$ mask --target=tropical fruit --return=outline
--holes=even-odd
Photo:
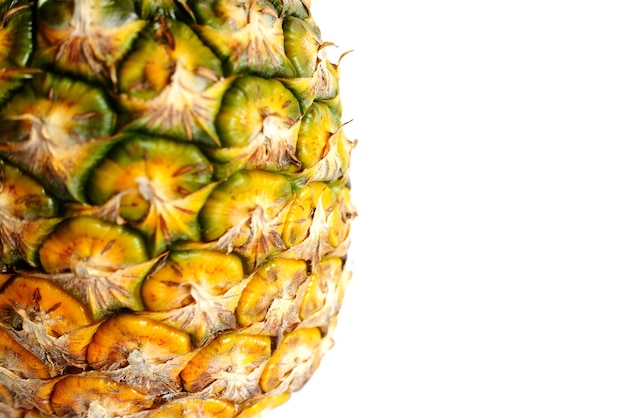
[[[350,201],[349,166],[353,143],[344,132],[338,80],[339,61],[326,52],[335,46],[323,40],[307,0],[0,0],[0,417],[255,417],[277,406],[306,383],[333,342],[332,335],[350,272],[346,265],[350,229],[355,210]]]

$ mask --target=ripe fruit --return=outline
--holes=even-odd
[[[0,0],[0,416],[251,417],[277,406],[305,384],[332,343],[332,332],[350,273],[345,267],[353,208],[350,202],[348,170],[353,143],[343,133],[338,85],[338,64],[330,61],[307,0]]]

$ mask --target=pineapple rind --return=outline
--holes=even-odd
[[[309,0],[4,0],[0,6],[0,62],[0,370],[0,415],[30,418],[59,416],[192,417],[225,418],[263,416],[305,385],[333,343],[332,335],[350,274],[346,264],[351,219],[357,214],[350,201],[349,161],[353,144],[343,130],[338,78],[339,64],[329,61],[320,31],[312,18]]]

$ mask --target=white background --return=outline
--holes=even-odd
[[[360,213],[353,225],[352,257],[354,276],[348,287],[335,338],[336,343],[306,387],[270,414],[272,418],[346,417],[487,418],[622,418],[626,416],[626,81],[626,6],[623,1],[487,0],[372,1],[368,0],[313,0],[312,12],[326,40],[336,43],[340,51],[355,50],[341,61],[342,93],[347,133],[359,143],[352,156],[353,199]]]

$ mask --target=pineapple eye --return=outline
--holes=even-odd
[[[328,214],[332,211],[335,206],[336,200],[335,192],[324,184],[319,182],[312,182],[306,187],[298,191],[293,200],[286,216],[282,236],[283,241],[288,248],[301,244],[310,236],[317,236],[321,231],[310,230],[313,228],[327,228],[327,222]],[[305,254],[307,259],[314,256],[313,254]],[[323,249],[320,254],[316,254],[318,260],[320,255],[324,255]]]
[[[343,267],[343,263],[341,259],[337,257],[328,257],[318,264],[312,274],[307,286],[306,292],[304,296],[300,311],[300,316],[302,320],[310,320],[318,316],[322,317],[329,314],[328,310],[337,303],[341,303],[346,286],[350,276],[342,273]]]
[[[61,335],[91,324],[92,320],[90,313],[76,298],[52,281],[25,276],[18,276],[8,283],[0,296],[0,309],[4,312],[12,311],[14,316],[19,317],[22,328],[25,320],[28,327],[35,327],[31,331],[31,338],[41,337],[45,335],[56,336]]]
[[[40,248],[39,257],[43,269],[86,305],[95,319],[99,319],[118,309],[125,308],[139,310],[144,306],[139,294],[142,281],[159,259],[149,259],[144,239],[140,234],[127,227],[112,224],[90,217],[83,216],[69,219],[59,226]]]
[[[285,19],[283,26],[285,39],[285,51],[296,71],[298,77],[313,77],[317,65],[317,54],[322,43],[316,30],[310,23],[300,18],[290,16]]]
[[[90,183],[90,196],[93,202],[100,205],[119,197],[119,215],[125,219],[137,223],[140,230],[145,234],[152,254],[156,255],[176,240],[187,239],[198,240],[200,232],[196,219],[199,211],[211,189],[212,165],[195,145],[188,143],[179,143],[171,140],[135,135],[120,143],[101,163],[93,172]]]
[[[113,144],[110,136],[113,132],[116,118],[103,91],[87,83],[53,75],[38,74],[0,110],[0,119],[6,129],[0,130],[0,153],[22,168],[31,173],[57,196],[64,200],[72,199],[84,202],[84,181],[92,167]]]
[[[307,264],[301,260],[296,260],[277,258],[265,263],[252,277],[249,283],[243,291],[236,312],[239,323],[257,331],[260,335],[267,333],[267,329],[278,327],[286,331],[294,325],[294,305],[287,302],[294,299],[307,278]]]
[[[217,186],[207,200],[199,214],[199,220],[202,226],[202,236],[204,241],[211,241],[228,238],[229,246],[246,260],[246,270],[251,271],[270,255],[284,246],[280,237],[283,225],[284,210],[292,195],[292,185],[284,175],[257,170],[245,172],[238,172]]]
[[[255,140],[255,135],[263,134],[270,141],[279,141],[283,130],[289,130],[301,117],[299,105],[292,93],[279,82],[275,80],[268,80],[258,77],[247,76],[237,79],[225,94],[219,115],[216,121],[217,129],[224,146],[231,147],[243,147]],[[269,118],[276,118],[275,127],[268,126]],[[277,130],[271,132],[272,127]]]
[[[185,389],[191,392],[209,391],[207,392],[224,391],[226,399],[235,402],[241,402],[252,393],[260,395],[261,391],[256,379],[246,379],[248,375],[256,370],[270,358],[271,352],[271,340],[268,336],[233,334],[226,333],[218,336],[196,354],[181,373]]]
[[[207,151],[211,159],[217,160],[216,170],[218,177],[224,178],[238,170],[256,168],[271,171],[280,171],[295,172],[301,165],[296,156],[296,146],[301,116],[300,106],[294,94],[277,80],[269,80],[254,76],[245,76],[235,80],[224,95],[220,111],[216,118],[216,128],[223,147]]]
[[[39,65],[52,66],[58,71],[76,75],[91,81],[96,81],[114,86],[117,82],[117,66],[131,47],[134,40],[146,23],[134,13],[134,3],[130,0],[105,1],[101,0],[82,0],[70,1],[48,0],[39,2],[36,6],[37,14],[39,47],[35,57]]]
[[[314,103],[304,116],[299,134],[297,150],[297,155],[304,167],[308,168],[312,167],[321,160],[328,153],[330,137],[340,128],[339,120],[327,105],[320,103]]]
[[[237,327],[234,313],[238,300],[237,296],[245,285],[243,266],[239,256],[212,250],[189,250],[187,251],[173,251],[161,266],[149,275],[143,284],[142,295],[147,309],[151,312],[149,316],[175,326],[189,333],[194,339],[196,345],[204,344],[219,332]]]
[[[125,381],[132,382],[136,385],[141,384],[158,384],[158,380],[145,376],[146,370],[139,367],[143,363],[148,367],[152,373],[168,373],[168,367],[166,363],[174,358],[189,353],[192,349],[190,336],[185,332],[165,324],[136,315],[124,314],[110,318],[99,327],[87,349],[87,360],[91,367],[100,370],[115,368],[122,364],[134,366],[127,372]],[[134,351],[133,358],[128,358]]]
[[[222,65],[211,49],[204,45],[190,27],[179,22],[160,19],[150,25],[148,29],[142,33],[120,70],[120,77],[121,103],[127,112],[123,117],[122,123],[129,128],[136,129],[160,136],[165,135],[183,141],[192,141],[214,147],[219,145],[220,141],[215,131],[214,121],[224,92],[231,82],[231,78],[223,78]]]
[[[292,77],[296,74],[294,69],[285,53],[282,20],[273,5],[268,0],[242,1],[235,0],[207,2],[198,6],[199,35],[224,61],[227,74],[236,74],[251,73],[266,77]]]
[[[311,371],[317,368],[321,359],[322,347],[323,342],[319,328],[298,328],[292,332],[288,333],[270,359],[265,367],[260,380],[260,384],[263,391],[268,392],[275,390],[281,386],[290,385],[293,387],[301,387],[307,382],[305,377]],[[308,370],[304,374],[303,370]]]

